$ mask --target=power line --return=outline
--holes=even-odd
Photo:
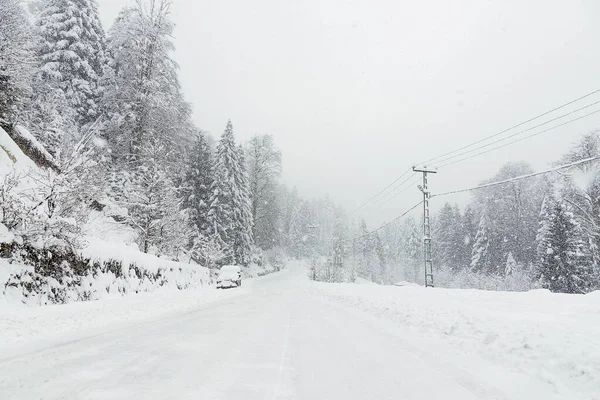
[[[395,198],[400,194],[404,192],[409,188],[411,184],[407,186],[403,187],[408,181],[416,175],[414,172],[412,175],[410,175],[405,179],[393,188],[387,193],[374,202],[373,206],[380,206],[387,203],[394,198]],[[401,190],[398,192],[399,188]],[[394,195],[390,197],[393,193]]]
[[[371,231],[365,234],[360,235],[348,240],[353,241],[368,236],[381,230],[405,216],[416,208],[423,203],[423,201],[419,201],[419,202],[406,211],[400,215],[391,220],[377,228],[377,229]]]
[[[519,176],[507,179],[500,181],[489,183],[474,187],[470,188],[451,191],[436,194],[432,194],[431,197],[437,197],[480,189],[499,185],[515,181],[549,173],[579,165],[588,162],[600,159],[600,156],[594,156],[574,162],[556,167],[549,169],[529,174]]]
[[[476,157],[508,146],[539,135],[549,131],[569,124],[590,116],[599,112],[600,112],[600,109],[599,109],[592,112],[557,125],[532,134],[515,140],[505,144],[474,154],[470,156],[441,165],[439,168],[440,169],[450,165],[456,164]]]
[[[383,203],[384,204],[385,204],[390,201],[397,197],[401,194],[405,192],[419,182],[420,182],[421,178],[420,177],[416,177],[418,178],[409,183],[410,184],[398,192],[393,196]]]
[[[351,211],[350,214],[354,213],[365,206],[378,197],[383,193],[386,191],[408,173],[412,170],[409,168],[404,172],[392,182],[383,189],[363,203],[362,204]]]
[[[439,159],[445,157],[462,150],[466,149],[495,137],[496,137],[516,128],[543,117],[554,112],[600,92],[600,88],[595,90],[577,98],[552,109],[527,120],[523,122],[519,123],[501,131],[478,140],[474,142],[461,147],[436,157],[426,160],[418,164],[425,164]]]
[[[504,141],[519,135],[533,130],[573,114],[598,104],[600,104],[600,100],[582,107],[570,112],[557,117],[534,126],[526,129],[498,139],[493,141],[463,152],[447,157],[436,160],[436,163],[440,163],[454,159],[463,155],[468,154],[473,152],[493,145]],[[592,115],[589,114],[585,116]]]

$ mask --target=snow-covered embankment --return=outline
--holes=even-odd
[[[600,399],[600,291],[584,295],[555,294],[545,290],[536,290],[522,293],[473,290],[345,284],[315,284],[311,289],[324,297],[370,313],[397,324],[399,328],[418,337],[449,344],[459,353],[476,355],[550,383],[563,395],[579,394],[571,398]]]

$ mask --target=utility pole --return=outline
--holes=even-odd
[[[425,287],[434,287],[433,278],[432,256],[431,245],[431,240],[430,217],[429,203],[430,193],[428,189],[428,185],[427,174],[430,173],[434,174],[438,172],[434,169],[424,166],[420,168],[413,167],[413,172],[421,172],[423,175],[423,185],[419,187],[423,194],[423,249],[425,273]]]

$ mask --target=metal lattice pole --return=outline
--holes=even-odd
[[[428,189],[427,173],[436,173],[437,171],[433,169],[429,169],[425,167],[421,168],[413,167],[413,171],[423,173],[423,186],[420,188],[423,193],[423,245],[424,267],[425,287],[434,287],[433,278],[432,254],[431,247],[430,211],[429,204],[430,193]]]

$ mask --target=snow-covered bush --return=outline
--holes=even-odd
[[[252,246],[251,248],[250,257],[250,263],[255,265],[262,266],[265,262],[265,257],[266,255],[264,251],[260,247],[256,246]]]
[[[343,267],[343,265],[339,264],[335,259],[329,258],[325,260],[320,259],[315,262],[315,274],[316,280],[324,282],[334,283],[345,282],[348,280],[347,271]]]
[[[268,250],[265,255],[267,265],[271,266],[277,271],[279,271],[285,267],[286,259],[283,249],[279,247],[275,247]]]
[[[435,286],[449,288],[472,289],[506,291],[526,291],[540,287],[531,278],[529,271],[517,268],[509,275],[505,277],[479,272],[475,272],[465,269],[457,271],[446,267],[434,268],[434,282]]]

